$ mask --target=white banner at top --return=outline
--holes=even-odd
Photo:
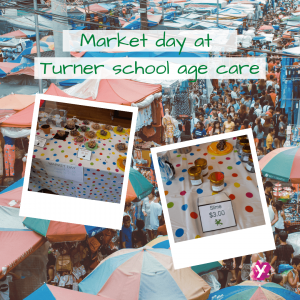
[[[148,30],[75,30],[63,30],[63,51],[68,52],[78,52],[82,51],[105,52],[176,52],[180,54],[184,52],[233,52],[237,51],[237,32],[233,30]]]

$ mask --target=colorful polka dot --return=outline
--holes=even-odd
[[[214,158],[216,157],[211,157],[212,160],[216,159]]]
[[[216,192],[212,192],[212,196],[213,195],[219,194]]]
[[[187,169],[183,169],[182,172],[187,172]]]
[[[177,155],[177,157],[181,157],[181,155]]]
[[[180,167],[180,164],[177,164],[176,167]]]
[[[213,166],[208,166],[208,170],[212,170],[213,168]]]
[[[233,173],[232,176],[233,177],[238,177],[238,174],[237,173]]]
[[[208,153],[205,153],[202,155],[207,156]]]
[[[246,195],[248,198],[252,198],[253,196],[254,195],[250,192],[247,192]]]
[[[237,164],[235,165],[240,165],[241,163],[241,161],[239,161],[235,163]]]
[[[197,213],[193,212],[190,214],[191,218],[196,219],[197,219],[198,215]]]
[[[202,149],[197,149],[197,151],[200,151]]]
[[[203,190],[199,188],[198,190],[197,188],[197,193],[200,194],[204,193],[203,192]]]
[[[184,211],[186,211],[188,207],[188,206],[189,205],[186,204],[182,205],[181,209]]]
[[[180,177],[179,180],[179,181],[183,181],[184,179],[184,177]]]
[[[190,156],[194,156],[194,153],[190,153]]]
[[[232,169],[232,166],[228,166],[227,169],[230,170]]]
[[[246,179],[248,180],[252,180],[253,179],[249,176],[248,175]]]
[[[180,194],[182,196],[184,196],[186,193],[186,191],[181,191]]]
[[[183,236],[184,232],[185,231],[181,228],[180,228],[178,229],[177,229],[175,233],[176,237],[180,237]]]
[[[245,209],[247,212],[253,212],[253,207],[251,206],[246,206]]]
[[[236,188],[240,187],[240,184],[236,182],[235,181],[234,185]]]
[[[70,159],[69,162],[73,162],[73,159]]]
[[[172,183],[172,181],[169,181],[165,184],[167,185],[171,185]]]
[[[196,239],[200,238],[200,236],[198,235],[196,235],[195,238]]]
[[[187,158],[183,157],[182,160],[187,160]]]
[[[167,191],[163,192],[166,194],[164,195],[168,195],[169,192]]]
[[[229,197],[232,201],[233,200],[236,198],[234,194],[230,194]]]
[[[230,160],[230,157],[226,157],[226,160]]]
[[[174,203],[173,202],[169,202],[167,205],[168,208],[172,208],[174,205]]]
[[[219,161],[218,164],[223,164],[223,161]]]

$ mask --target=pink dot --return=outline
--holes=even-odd
[[[230,157],[226,157],[226,160],[230,160]]]
[[[121,142],[121,140],[118,141]]]
[[[208,154],[206,153],[202,154],[205,156]]]
[[[184,196],[186,193],[186,191],[181,191],[180,194],[182,196]]]
[[[223,162],[221,161],[219,161],[218,164],[223,164]]]
[[[180,164],[177,164],[176,167],[180,167]]]
[[[60,145],[57,147],[61,148],[63,146]]]
[[[247,194],[246,192],[246,196],[249,198],[252,198],[253,196],[253,194],[249,192]]]
[[[190,214],[191,218],[196,219],[198,216],[198,214],[194,212],[193,212]]]
[[[246,206],[245,209],[247,212],[253,212],[253,207],[249,206]]]
[[[34,158],[37,156],[33,155],[33,159]]]
[[[81,162],[80,164],[79,162],[78,166],[82,166]]]
[[[232,139],[235,140],[237,138],[235,137]]]
[[[114,170],[117,172],[119,172],[119,170],[117,169]]]
[[[103,146],[106,146],[106,144],[103,144]]]
[[[35,134],[39,135],[41,133],[38,132]]]
[[[46,147],[42,149],[46,150],[48,148]]]

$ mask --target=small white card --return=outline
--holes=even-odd
[[[287,126],[287,134],[291,134],[292,132],[291,126],[289,126],[291,125]]]
[[[92,152],[84,148],[79,148],[78,153],[78,158],[81,158],[87,160],[91,160],[91,156]]]
[[[200,219],[202,227],[202,232],[209,232],[236,226],[236,222],[234,214],[231,200],[227,200],[225,201],[202,205],[198,205]]]
[[[37,136],[36,135],[34,144],[35,146],[44,147],[47,141],[48,140],[44,138],[39,136]]]

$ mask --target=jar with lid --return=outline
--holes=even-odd
[[[247,139],[247,135],[242,135],[244,136],[238,136],[236,140],[235,148],[238,149],[239,149],[239,145],[241,140],[243,139]]]
[[[201,185],[203,182],[202,170],[201,167],[197,166],[193,166],[188,169],[188,172],[190,179],[192,185],[195,186]]]
[[[246,166],[246,170],[251,173],[255,173],[254,165],[253,162],[252,155],[250,155],[249,159]]]
[[[194,163],[196,167],[197,166],[201,167],[202,171],[202,175],[204,176],[208,175],[208,173],[207,160],[203,158],[199,158],[196,160],[195,161]]]
[[[240,141],[238,151],[238,155],[241,155],[242,154],[242,150],[244,146],[250,146],[249,141],[248,139],[243,139],[241,140]]]
[[[249,160],[250,154],[251,156],[251,151],[250,146],[246,145],[242,148],[241,158],[242,162],[248,162]]]
[[[223,190],[225,186],[224,185],[224,174],[221,172],[212,172],[209,177],[211,190],[214,192],[218,193],[222,191]]]

